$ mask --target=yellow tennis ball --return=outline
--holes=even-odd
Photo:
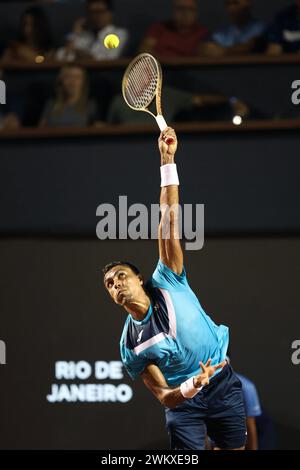
[[[114,34],[110,34],[106,36],[104,40],[104,44],[107,49],[111,49],[116,48],[119,46],[120,41],[118,36]]]

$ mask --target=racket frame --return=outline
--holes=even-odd
[[[162,87],[162,71],[160,63],[151,54],[147,53],[141,53],[131,61],[125,71],[122,82],[122,93],[125,101],[128,106],[135,111],[140,111],[149,113],[156,121],[161,132],[163,132],[168,126],[163,116],[162,111],[161,99]],[[145,57],[149,57],[154,63],[156,67],[157,75],[158,76],[156,90],[152,99],[144,107],[140,108],[135,107],[130,104],[127,98],[126,94],[126,90],[128,79],[130,72],[134,66],[140,59]],[[156,115],[149,110],[148,108],[153,102],[155,98],[157,115]],[[165,140],[168,145],[174,142],[173,138],[169,136]]]

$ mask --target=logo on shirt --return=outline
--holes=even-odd
[[[138,336],[137,340],[137,344],[138,343],[141,341],[143,332],[145,330],[141,330],[141,331]]]

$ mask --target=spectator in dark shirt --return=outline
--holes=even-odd
[[[283,53],[296,53],[300,52],[300,0],[295,0],[293,4],[281,11],[275,18],[269,29],[268,36],[268,44],[267,53],[271,55],[277,55]]]
[[[40,63],[52,56],[54,51],[52,35],[47,15],[45,13],[40,7],[31,7],[26,9],[22,15],[20,22],[18,35],[16,40],[11,42],[4,52],[2,59],[7,60],[27,61]]]
[[[40,123],[40,127],[82,127],[90,125],[96,121],[97,115],[97,107],[95,102],[89,98],[89,88],[87,75],[85,69],[76,65],[66,65],[61,70],[57,82],[55,99],[47,102]]]
[[[207,29],[200,24],[198,20],[198,4],[196,0],[174,0],[174,5],[172,18],[170,21],[154,23],[150,28],[140,46],[140,52],[148,52],[160,58],[195,56],[199,55],[200,51],[200,44],[208,35]]]
[[[235,373],[241,382],[244,398],[245,408],[247,423],[247,439],[246,450],[274,450],[276,447],[276,442],[274,425],[272,420],[261,404],[260,399],[255,384],[250,380],[244,376],[238,373]],[[230,363],[230,350],[227,351],[227,359]]]
[[[213,56],[217,56],[245,54],[262,51],[264,47],[263,40],[263,36],[265,29],[265,24],[261,21],[254,19],[252,13],[252,0],[225,0],[225,5],[230,21],[230,25],[222,30],[214,32],[211,37],[211,40],[203,45],[203,50],[206,55]]]

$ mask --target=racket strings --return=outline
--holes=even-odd
[[[159,75],[155,62],[148,57],[142,57],[135,63],[129,71],[125,87],[126,98],[131,106],[137,109],[142,109],[147,107],[151,103],[155,96],[158,87]]]

